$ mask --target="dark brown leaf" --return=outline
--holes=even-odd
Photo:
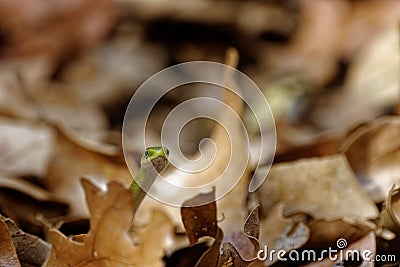
[[[216,238],[218,233],[217,219],[216,214],[215,189],[209,193],[200,194],[191,199],[184,202],[181,209],[181,214],[184,226],[187,232],[190,244],[193,245],[198,242],[198,239],[205,236],[208,236]],[[207,204],[199,206],[199,203],[209,203]]]

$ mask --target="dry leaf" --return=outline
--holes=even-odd
[[[163,249],[172,230],[171,222],[165,214],[157,211],[153,213],[153,218],[150,224],[141,229],[138,229],[138,245],[135,245],[129,233],[133,216],[133,202],[131,192],[118,183],[114,182],[108,183],[108,192],[102,192],[90,182],[87,180],[81,180],[86,193],[86,197],[91,216],[90,223],[90,232],[86,235],[82,235],[69,239],[56,230],[50,230],[50,239],[53,246],[49,259],[46,266],[150,266],[162,266]]]
[[[13,243],[6,223],[1,219],[0,220],[0,252],[1,250],[0,259],[0,266],[20,267],[21,266],[17,256],[17,254]]]
[[[71,212],[76,215],[87,216],[87,211],[84,205],[84,198],[79,181],[82,176],[89,176],[103,187],[111,180],[117,181],[128,187],[132,180],[132,177],[126,166],[120,153],[115,154],[103,153],[106,151],[94,151],[92,146],[88,146],[69,132],[58,127],[55,127],[55,148],[52,154],[46,179],[46,183],[50,190],[66,201],[71,207]]]
[[[205,236],[216,237],[218,232],[217,219],[216,214],[215,189],[211,192],[198,195],[184,202],[181,211],[182,220],[187,233],[189,240],[191,246],[198,242],[198,239]],[[202,203],[207,203],[209,204],[198,205]]]
[[[38,216],[48,219],[61,216],[66,214],[68,210],[68,205],[61,200],[58,196],[32,183],[16,177],[10,177],[0,176],[0,210],[6,215],[14,220],[26,230],[32,233],[41,233],[43,229],[41,223],[38,218]]]
[[[247,218],[244,227],[244,233],[240,232],[231,234],[225,238],[221,248],[222,252],[219,258],[218,266],[235,266],[244,267],[250,265],[256,259],[260,246],[259,240],[260,232],[259,207],[257,207],[252,210],[250,214]]]
[[[228,266],[235,264],[234,266],[247,266],[254,261],[257,252],[259,248],[258,237],[260,232],[258,214],[260,209],[256,207],[247,218],[244,228],[244,234],[232,235],[222,243],[224,235],[222,230],[218,226],[216,216],[217,213],[215,199],[215,190],[206,194],[200,194],[191,199],[185,201],[181,209],[182,219],[191,245],[197,244],[199,237],[209,236],[215,239],[211,246],[202,256],[197,263],[195,267],[213,267]],[[244,252],[245,256],[251,256],[250,260],[244,260],[242,255],[240,255],[237,249]],[[195,206],[200,203],[204,203],[205,199],[208,203],[200,206]],[[231,243],[225,241],[232,241],[236,246]]]
[[[261,220],[261,232],[259,241],[262,249],[266,250],[264,246],[268,246],[268,251],[275,250],[275,251],[284,250],[287,252],[301,247],[307,242],[310,236],[310,232],[307,226],[302,222],[296,222],[290,218],[285,218],[283,215],[284,206],[282,204],[278,204],[268,213],[267,217]],[[267,255],[266,261],[256,261],[253,266],[269,266],[278,261],[277,256],[275,253],[272,259]]]
[[[399,38],[398,24],[396,23],[381,33],[356,55],[346,75],[346,79],[343,87],[332,92],[328,91],[326,95],[318,99],[311,116],[313,122],[322,128],[337,129],[346,129],[360,123],[374,119],[378,116],[386,113],[389,107],[394,106],[398,100],[398,91],[399,85],[398,74],[400,70],[400,53],[398,48]],[[384,3],[399,4],[392,1],[388,1]]]
[[[361,238],[373,229],[369,226],[363,225],[351,224],[342,220],[335,220],[331,221],[321,220],[312,220],[306,224],[309,227],[311,235],[307,243],[306,247],[317,248],[324,248],[330,246],[334,246],[339,238],[345,238],[349,242],[353,242]]]
[[[378,217],[378,209],[369,197],[367,193],[362,190],[355,177],[344,156],[339,155],[325,157],[305,159],[292,162],[282,163],[273,165],[267,179],[260,188],[258,192],[261,203],[263,214],[269,214],[276,203],[281,202],[285,205],[284,215],[289,215],[297,213],[305,213],[310,215],[316,219],[323,219],[328,220],[343,219],[352,222],[364,222]]]
[[[364,190],[368,192],[375,202],[381,202],[385,200],[393,184],[400,182],[400,164],[398,164],[400,157],[400,117],[392,117],[382,117],[360,127],[351,133],[342,144],[342,148],[347,158],[350,165],[356,174]]]
[[[392,188],[389,193],[383,206],[380,217],[380,226],[384,228],[388,228],[389,229],[398,235],[400,234],[400,189],[398,188],[392,187]]]
[[[53,147],[54,136],[51,128],[44,125],[39,125],[33,123],[9,119],[4,117],[0,119],[0,147],[2,151],[0,158],[0,171],[3,173],[15,175],[33,175],[39,177],[44,177],[48,167],[48,161],[51,155],[51,151]]]
[[[38,267],[42,265],[50,254],[50,245],[36,236],[26,233],[19,229],[13,221],[9,218],[5,218],[0,215],[0,221],[5,223],[7,226],[9,231],[18,256],[19,261],[21,262],[22,266]],[[0,251],[4,251],[1,248]],[[1,263],[0,266],[4,266]]]
[[[90,1],[81,0],[52,2],[54,1],[38,1],[32,0],[23,2],[5,1],[0,3],[0,13],[2,28],[2,35],[6,36],[1,53],[2,56],[26,56],[38,54],[45,54],[56,60],[65,57],[76,50],[92,46],[104,38],[113,25],[115,12],[112,1],[106,0],[98,1],[97,5],[93,6]]]
[[[370,232],[362,238],[355,242],[351,244],[340,252],[334,255],[332,255],[332,259],[336,257],[337,261],[329,259],[331,258],[327,258],[322,261],[308,264],[307,267],[320,267],[343,266],[349,266],[345,264],[354,264],[350,266],[370,267],[374,266],[374,261],[376,253],[375,233]],[[346,259],[346,255],[352,257],[354,251],[359,251],[359,261],[356,255],[353,259],[349,258]],[[368,253],[367,257],[371,260],[363,260],[362,257],[364,252]],[[338,249],[337,248],[332,249]],[[343,255],[343,257],[340,256]]]

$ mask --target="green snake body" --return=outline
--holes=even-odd
[[[137,212],[138,208],[145,196],[147,192],[150,188],[159,174],[168,166],[168,159],[169,151],[166,147],[160,146],[150,147],[146,149],[141,158],[140,164],[140,168],[137,174],[131,184],[130,187],[133,196],[134,206],[134,214]]]

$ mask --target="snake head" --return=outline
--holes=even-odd
[[[153,147],[148,147],[143,154],[141,158],[141,165],[146,165],[151,163],[153,165],[157,172],[161,172],[167,167],[169,162],[168,161],[169,151],[167,147],[160,146],[157,146]]]

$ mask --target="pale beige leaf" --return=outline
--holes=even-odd
[[[285,205],[284,214],[287,215],[298,213],[305,213],[310,215],[316,219],[324,219],[328,220],[343,219],[350,221],[366,221],[378,217],[378,209],[368,195],[358,183],[345,157],[341,155],[334,155],[325,157],[304,159],[292,162],[276,164],[272,167],[268,177],[258,192],[264,214],[269,214],[276,203],[281,202]]]

